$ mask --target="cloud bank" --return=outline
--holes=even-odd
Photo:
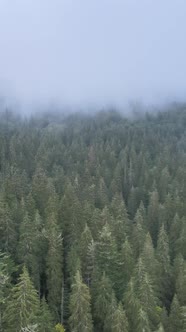
[[[186,0],[52,0],[0,0],[0,94],[14,98],[23,104],[42,103],[58,103],[71,107],[103,107],[111,105],[121,108],[127,101],[136,100],[147,103],[158,103],[175,100],[182,101],[186,99],[186,45],[185,41],[186,31]]]

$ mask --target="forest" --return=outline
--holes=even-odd
[[[186,107],[182,106],[154,113],[146,113],[140,116],[127,117],[116,111],[102,111],[91,115],[78,113],[66,115],[50,112],[26,117],[20,116],[9,110],[2,110],[0,114],[0,332],[160,332],[186,332]]]

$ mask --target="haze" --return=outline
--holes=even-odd
[[[186,0],[59,0],[0,0],[0,95],[17,100],[22,104],[43,103],[53,102],[72,107],[104,107],[108,105],[119,107],[132,100],[148,103],[157,103],[171,101],[185,101],[186,91]]]

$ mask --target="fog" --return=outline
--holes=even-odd
[[[114,106],[120,108],[133,101],[140,103],[160,104],[172,101],[185,101],[186,93],[186,0],[60,0],[0,0],[0,95],[13,103],[24,106],[33,105],[59,105],[71,109],[79,108],[84,109],[90,109]]]

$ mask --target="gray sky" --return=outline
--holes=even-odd
[[[137,100],[149,103],[155,103],[162,101],[186,99],[186,0],[0,0],[0,93],[11,97],[15,97],[23,103],[56,101],[69,106],[85,107],[89,105],[99,107],[110,105],[122,106],[128,100]]]

